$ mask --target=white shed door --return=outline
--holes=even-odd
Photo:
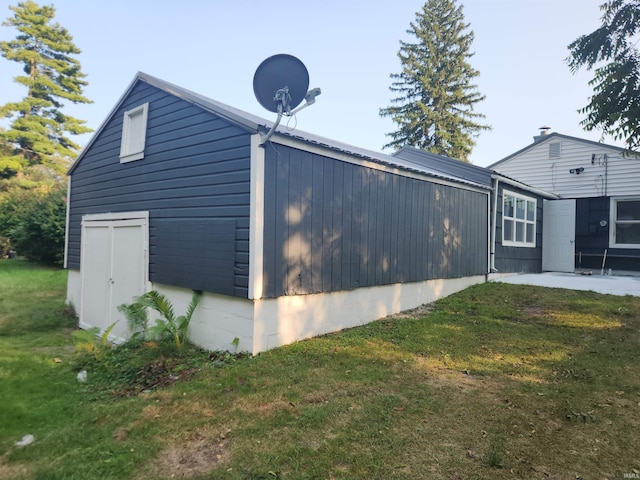
[[[542,271],[574,272],[575,260],[575,199],[569,199],[567,200],[545,200],[543,208],[543,220]]]
[[[146,218],[119,219],[109,220],[109,216],[85,216],[82,226],[82,248],[81,269],[82,289],[81,293],[80,324],[83,328],[99,327],[101,331],[118,321],[110,336],[124,340],[129,335],[126,319],[117,309],[119,305],[131,302],[133,297],[141,295],[146,291],[147,277],[147,246],[148,230]]]

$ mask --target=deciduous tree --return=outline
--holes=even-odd
[[[603,135],[611,135],[618,140],[624,140],[628,149],[637,151],[640,146],[640,57],[637,46],[640,29],[640,0],[610,0],[599,6],[603,13],[601,26],[592,33],[581,36],[569,45],[570,55],[567,60],[570,69],[574,73],[580,69],[594,70],[594,78],[588,83],[595,89],[588,105],[579,111],[587,116],[581,123],[587,131],[600,130]]]

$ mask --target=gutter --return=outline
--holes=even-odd
[[[492,174],[491,178],[497,181],[499,180],[506,184],[529,191],[536,194],[549,199],[560,199],[560,196],[548,192],[528,185],[508,178],[498,174]]]

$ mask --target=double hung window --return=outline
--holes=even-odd
[[[503,223],[502,227],[503,237],[503,245],[507,246],[528,247],[536,247],[536,220],[537,202],[535,198],[528,197],[505,190],[503,192]]]

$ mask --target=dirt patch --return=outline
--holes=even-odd
[[[544,317],[546,313],[546,309],[544,307],[536,306],[524,306],[520,308],[521,313],[527,317]]]
[[[423,317],[429,315],[434,309],[433,304],[424,304],[420,306],[409,310],[400,312],[396,314],[390,315],[385,318],[389,319],[414,318]]]
[[[150,464],[150,469],[145,471],[144,478],[155,478],[153,477],[188,479],[201,476],[211,471],[220,464],[228,461],[229,454],[226,446],[230,432],[216,433],[202,430],[194,433],[190,438],[175,441],[175,443],[164,448],[157,457]]]
[[[6,458],[0,457],[0,479],[29,480],[33,478],[30,469],[27,465],[18,463],[16,464],[6,464]]]

